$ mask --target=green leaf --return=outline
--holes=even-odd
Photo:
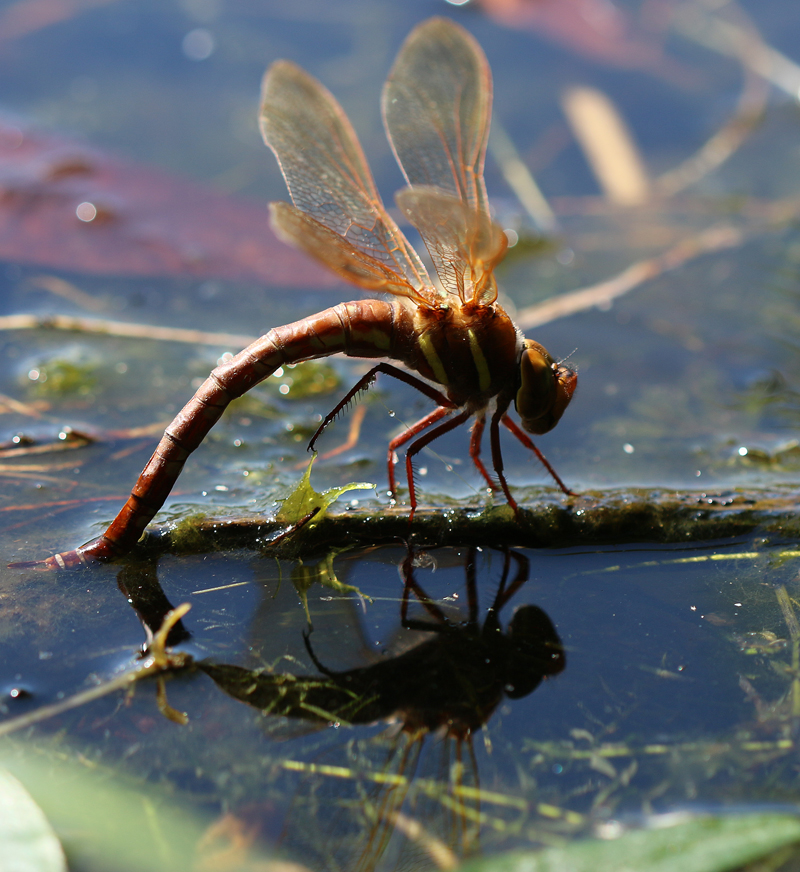
[[[310,477],[313,464],[316,458],[314,453],[300,481],[294,491],[281,502],[281,507],[277,515],[277,520],[282,523],[296,524],[316,509],[317,513],[310,525],[312,526],[320,520],[329,506],[340,496],[349,491],[358,489],[367,490],[374,489],[376,485],[369,483],[349,483],[343,486],[327,490],[321,493],[314,490],[310,483]]]
[[[335,573],[333,563],[335,557],[342,549],[330,551],[320,562],[309,566],[301,562],[292,570],[291,579],[305,611],[308,624],[313,625],[308,604],[308,591],[314,584],[319,584],[333,590],[336,594],[343,595],[354,593],[358,596],[371,601],[355,586],[340,582]]]
[[[4,769],[0,769],[0,869],[8,872],[65,872],[66,864],[61,845],[42,811],[27,792],[19,781]]]
[[[6,739],[0,743],[0,765],[5,765],[25,788],[18,788],[29,804],[38,809],[24,791],[28,790],[36,802],[61,838],[71,868],[112,870],[116,872],[194,872],[202,868],[223,868],[215,864],[236,841],[236,834],[218,830],[225,818],[215,820],[175,794],[152,784],[142,784],[71,752],[63,743],[29,745]],[[6,863],[5,829],[7,813],[3,796],[4,782],[0,782],[0,872],[65,872],[64,862],[58,866],[41,863],[17,866]],[[256,842],[239,857],[239,865],[231,864],[230,869],[281,869],[274,855]]]
[[[469,862],[461,867],[460,872],[725,872],[761,858],[784,846],[800,840],[800,818],[781,814],[750,814],[719,817],[700,817],[672,826],[631,831],[611,840],[585,840],[572,843],[563,848],[550,848],[535,852],[516,852]]]

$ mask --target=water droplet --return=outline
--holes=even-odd
[[[90,202],[86,201],[79,204],[76,209],[76,215],[81,222],[90,223],[97,217],[98,211],[95,205]]]
[[[181,45],[184,55],[188,58],[195,61],[201,61],[207,59],[214,51],[216,46],[213,34],[208,30],[204,28],[195,28],[187,33],[184,37]]]

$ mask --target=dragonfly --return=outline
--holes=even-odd
[[[39,568],[71,568],[119,557],[130,551],[167,498],[186,461],[232,402],[283,366],[340,353],[353,358],[381,359],[323,420],[309,444],[310,451],[329,424],[381,374],[400,380],[432,400],[437,407],[389,441],[387,462],[389,493],[396,500],[395,453],[404,446],[411,521],[418,506],[413,460],[430,443],[474,418],[468,454],[491,491],[499,488],[514,511],[519,511],[506,479],[500,441],[501,424],[536,455],[565,494],[573,495],[527,434],[546,434],[559,422],[575,391],[578,375],[536,341],[525,338],[500,304],[494,271],[507,251],[508,237],[491,216],[483,174],[491,114],[492,82],[488,61],[478,43],[462,26],[438,16],[418,25],[403,43],[383,89],[382,108],[386,133],[408,185],[396,194],[397,209],[421,236],[434,267],[434,278],[382,202],[354,129],[335,97],[318,81],[290,60],[275,61],[263,78],[260,125],[263,138],[278,159],[292,202],[271,203],[271,219],[276,234],[363,290],[388,294],[388,298],[347,301],[291,324],[276,327],[214,370],[168,427],[120,512],[100,538],[40,562]],[[488,416],[493,478],[479,454]],[[520,418],[521,427],[508,415],[512,402]]]

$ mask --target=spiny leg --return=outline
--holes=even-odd
[[[522,444],[533,452],[549,473],[558,485],[564,494],[568,496],[578,496],[578,494],[570,489],[566,486],[542,453],[522,430],[518,426],[511,418],[506,415],[502,417],[502,422],[510,431]]]
[[[410,506],[409,523],[413,520],[417,504],[412,460],[415,455],[434,440],[456,428],[467,421],[472,414],[471,410],[465,410],[449,420],[444,422],[419,438],[408,449],[406,453],[406,470],[409,489],[409,498]],[[446,413],[452,409],[445,409]]]
[[[402,432],[390,442],[388,448],[387,461],[389,485],[389,492],[392,499],[396,499],[396,484],[394,471],[396,450],[425,429],[447,415],[452,411],[452,405],[440,406]]]
[[[315,442],[326,428],[339,414],[359,393],[368,389],[375,380],[379,372],[389,375],[415,388],[440,405],[452,405],[445,395],[417,377],[387,363],[382,362],[371,369],[356,384],[324,419],[311,439],[308,446],[309,451],[314,450]]]
[[[469,453],[474,464],[485,480],[489,488],[493,491],[497,491],[497,485],[488,473],[480,457],[481,443],[485,425],[485,413],[480,413],[476,417],[471,433]]]

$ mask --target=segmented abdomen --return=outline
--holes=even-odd
[[[231,402],[262,381],[283,365],[327,356],[339,352],[355,357],[380,358],[394,357],[397,353],[399,328],[406,313],[401,303],[371,300],[343,303],[297,322],[273,329],[228,361],[216,367],[166,430],[124,506],[102,536],[75,550],[58,554],[44,562],[43,568],[69,568],[95,561],[111,560],[132,548],[170,493],[188,457],[200,444]]]

